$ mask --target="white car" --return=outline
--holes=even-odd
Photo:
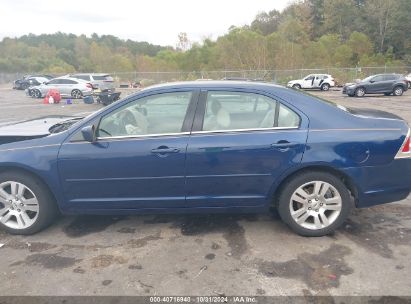
[[[411,73],[405,76],[406,81],[407,79],[408,84],[408,88],[411,88]]]
[[[73,78],[62,76],[64,77],[55,78],[49,81],[39,85],[31,88],[32,92],[30,96],[32,96],[37,98],[41,98],[45,96],[50,89],[55,89],[59,91],[62,97],[71,97],[76,99],[85,96],[92,95],[93,91],[92,85],[88,82],[80,79]]]
[[[291,87],[295,89],[320,89],[324,91],[328,91],[330,88],[335,86],[335,82],[332,76],[328,74],[310,74],[302,79],[289,81],[287,85],[287,87]]]

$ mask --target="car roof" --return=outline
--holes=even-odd
[[[74,76],[76,75],[79,76],[85,76],[89,75],[96,76],[108,76],[111,74],[105,73],[76,73],[72,74],[69,75]]]
[[[200,81],[190,81],[172,82],[154,85],[143,89],[143,90],[160,89],[186,88],[208,88],[212,87],[217,88],[229,88],[234,89],[232,88],[242,89],[240,88],[249,89],[261,89],[284,88],[282,86],[271,83],[266,82],[248,81],[221,80],[204,80]]]
[[[87,82],[87,81],[80,79],[68,76],[59,76],[61,77],[57,77],[50,80],[57,79],[66,79],[70,80],[83,82]]]

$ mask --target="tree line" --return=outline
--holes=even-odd
[[[247,70],[297,69],[308,68],[371,66],[394,65],[411,65],[411,0],[300,0],[291,4],[281,12],[275,10],[259,13],[249,25],[230,27],[227,34],[221,36],[214,40],[207,38],[200,42],[192,43],[186,33],[179,33],[176,46],[163,46],[129,40],[123,40],[111,35],[96,35],[88,36],[62,33],[36,35],[30,34],[17,38],[4,38],[0,43],[0,72],[24,72],[61,73],[76,72],[189,71],[236,69]]]

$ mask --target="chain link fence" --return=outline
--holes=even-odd
[[[370,75],[384,73],[390,73],[407,74],[411,72],[411,67],[404,66],[398,67],[392,67],[385,66],[381,67],[368,67],[346,68],[330,68],[308,69],[272,70],[235,70],[213,71],[174,72],[133,72],[111,73],[118,84],[125,84],[139,82],[144,86],[161,83],[177,81],[200,80],[240,79],[261,80],[281,84],[285,84],[289,81],[295,79],[300,79],[307,75],[316,73],[321,74],[330,74],[336,79],[338,84],[343,84],[347,82],[351,82],[356,79],[362,79]]]
[[[319,73],[330,74],[336,79],[337,83],[341,85],[347,82],[350,82],[356,79],[361,79],[373,74],[388,73],[392,73],[407,74],[411,72],[411,66],[383,66],[379,67],[334,68],[302,69],[276,70],[232,70],[210,71],[202,71],[184,72],[180,71],[170,72],[140,72],[136,71],[132,72],[114,72],[110,73],[118,86],[122,85],[124,86],[139,83],[143,86],[168,82],[195,80],[200,80],[241,79],[261,80],[281,84],[285,84],[289,81],[295,79],[300,79],[309,74]],[[14,80],[22,77],[25,73],[0,73],[0,83],[10,83]]]

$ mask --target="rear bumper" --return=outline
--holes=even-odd
[[[343,169],[344,173],[351,177],[357,188],[358,194],[357,207],[361,208],[398,201],[407,198],[411,191],[411,159],[397,159],[390,164],[385,166],[365,167],[349,168]]]

